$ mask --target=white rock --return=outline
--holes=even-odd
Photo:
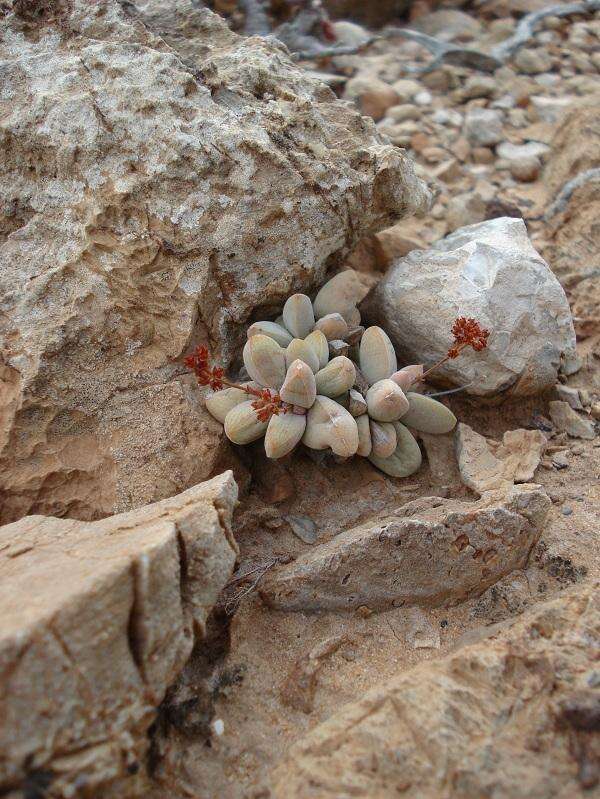
[[[472,145],[477,146],[492,146],[503,140],[502,116],[499,111],[488,109],[475,108],[469,111],[466,116],[464,129],[466,136]]]
[[[569,306],[562,288],[546,264],[530,243],[523,220],[503,217],[463,228],[435,244],[431,249],[414,251],[396,261],[365,303],[367,314],[386,330],[403,362],[433,364],[445,355],[452,341],[451,328],[456,316],[472,317],[491,332],[487,349],[481,352],[465,351],[439,369],[438,376],[444,382],[464,386],[469,394],[487,396],[507,392],[517,395],[531,395],[555,384],[562,358],[573,357],[575,350],[575,335]]]

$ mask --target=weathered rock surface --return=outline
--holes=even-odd
[[[161,701],[203,634],[207,615],[232,572],[238,550],[229,527],[238,489],[230,471],[172,498],[141,509],[93,523],[37,516],[28,517],[0,529],[0,669],[3,687],[0,704],[0,792],[23,789],[41,779],[51,796],[100,795],[99,791],[144,769],[149,727]],[[135,793],[131,786],[117,795]]]
[[[311,611],[328,609],[349,610],[365,605],[374,610],[407,605],[440,606],[459,602],[469,596],[478,594],[505,574],[524,565],[531,548],[537,539],[551,503],[542,489],[533,485],[525,485],[508,491],[492,493],[476,503],[428,498],[411,502],[374,524],[372,521],[341,533],[330,541],[314,548],[291,563],[271,572],[261,585],[261,595],[270,606],[284,610]]]
[[[483,352],[464,351],[457,359],[449,361],[434,374],[444,382],[466,386],[469,394],[489,396],[505,393],[515,395],[533,395],[554,384],[562,358],[574,358],[575,338],[571,315],[564,291],[546,264],[530,243],[523,220],[502,217],[460,229],[426,250],[418,250],[395,262],[389,272],[364,302],[364,312],[369,320],[382,325],[391,337],[401,358],[408,363],[435,363],[445,355],[452,341],[450,330],[456,316],[473,317],[491,331],[488,346]]]
[[[455,435],[455,443],[459,469],[463,482],[479,494],[492,490],[506,490],[515,483],[529,482],[533,480],[535,471],[539,464],[548,442],[543,433],[538,430],[515,430],[505,432],[501,443],[493,448],[488,440],[464,423],[458,423]]]
[[[596,436],[594,423],[591,419],[587,419],[579,415],[567,402],[561,401],[551,401],[549,407],[551,420],[558,429],[573,437],[591,440]]]
[[[0,102],[0,141],[3,153],[0,189],[0,456],[2,521],[11,521],[33,511],[91,519],[160,499],[200,481],[220,467],[222,429],[205,413],[191,379],[183,378],[179,358],[194,342],[205,341],[226,361],[236,352],[250,315],[274,311],[291,292],[311,290],[364,234],[375,231],[425,203],[427,191],[402,152],[385,143],[371,123],[337,101],[330,89],[292,64],[284,48],[273,41],[238,37],[216,16],[186,0],[167,4],[150,0],[138,3],[72,1],[39,5],[39,15],[22,2],[0,14],[0,63],[3,90]]]
[[[431,799],[447,796],[464,798],[493,796],[505,799],[558,799],[594,795],[600,780],[597,652],[600,645],[600,605],[598,584],[587,584],[574,592],[538,606],[510,627],[496,626],[483,642],[461,648],[444,659],[424,664],[370,691],[362,700],[344,708],[289,749],[288,755],[272,774],[273,799],[326,799],[388,797],[403,794]]]

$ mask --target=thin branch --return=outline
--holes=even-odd
[[[520,48],[534,37],[539,22],[549,16],[563,17],[575,14],[589,14],[600,10],[600,0],[583,0],[574,3],[556,5],[525,15],[519,23],[513,36],[497,45],[487,53],[462,47],[453,43],[442,41],[421,32],[407,28],[389,27],[382,33],[371,37],[358,45],[349,47],[324,47],[314,36],[314,47],[301,51],[290,42],[285,41],[298,60],[353,54],[360,52],[374,42],[388,38],[401,37],[418,43],[430,52],[434,57],[426,66],[413,68],[407,71],[422,74],[432,71],[445,64],[470,68],[485,72],[492,72],[499,68],[517,52]]]
[[[580,2],[556,5],[525,15],[520,21],[513,36],[495,46],[491,51],[493,56],[503,62],[513,55],[517,50],[534,36],[536,27],[540,21],[547,17],[552,16],[562,17],[574,14],[585,14],[600,10],[600,0],[584,0]]]

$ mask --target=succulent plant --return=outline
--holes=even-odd
[[[210,385],[215,392],[206,399],[206,408],[223,425],[227,436],[235,444],[248,444],[264,436],[266,456],[277,459],[288,455],[300,442],[314,450],[330,450],[339,457],[348,458],[356,454],[367,458],[379,469],[392,476],[403,477],[412,474],[421,465],[421,451],[409,428],[419,432],[441,434],[452,431],[457,419],[447,407],[433,399],[408,389],[428,375],[419,364],[398,369],[396,355],[391,341],[383,329],[375,326],[363,330],[357,305],[365,292],[354,270],[347,270],[336,275],[321,288],[313,302],[305,294],[293,294],[285,303],[281,316],[275,321],[258,321],[249,327],[243,353],[244,366],[251,381],[236,384],[224,377],[223,369],[209,367],[207,350],[201,346],[185,362],[196,374],[201,385]],[[443,361],[456,357],[465,346],[483,350],[489,334],[473,320],[459,318],[453,327],[454,343]]]

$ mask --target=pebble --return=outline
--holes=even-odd
[[[463,115],[458,111],[451,109],[438,109],[432,114],[431,118],[434,123],[441,125],[446,125],[454,127],[461,127],[463,123]]]
[[[462,97],[465,99],[488,98],[494,96],[497,90],[497,81],[492,77],[484,75],[475,75],[468,78],[462,91]]]
[[[411,120],[418,120],[422,115],[422,111],[417,105],[405,103],[393,106],[387,110],[385,120],[391,120],[396,123]]]
[[[561,509],[561,513],[565,516],[569,516],[573,514],[573,510],[571,507],[567,506],[563,506]]]
[[[306,516],[289,515],[285,517],[285,519],[291,527],[293,533],[302,541],[307,544],[312,544],[316,543],[318,536],[316,526],[313,520]]]
[[[424,90],[420,91],[415,95],[414,100],[417,105],[423,106],[430,105],[433,99],[432,94],[428,91]]]
[[[492,146],[501,142],[504,138],[501,113],[498,110],[475,108],[468,112],[465,119],[465,134],[470,143],[475,146]]]
[[[551,56],[545,51],[540,49],[523,48],[519,50],[514,58],[514,63],[520,72],[531,75],[542,73],[550,72],[553,64]]]
[[[568,455],[564,452],[560,452],[553,455],[552,459],[552,463],[556,469],[561,470],[569,467],[569,460]]]

